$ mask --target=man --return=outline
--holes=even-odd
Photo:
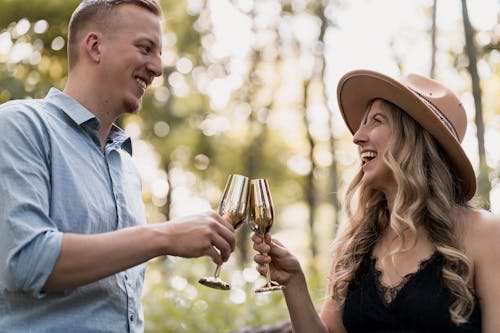
[[[43,100],[12,101],[0,106],[0,245],[0,332],[143,332],[143,316],[140,304],[145,264],[149,259],[163,255],[187,257],[209,256],[217,264],[226,261],[235,246],[234,229],[215,212],[181,218],[158,224],[146,224],[139,175],[132,162],[130,139],[113,123],[121,114],[137,112],[146,87],[163,72],[160,58],[161,42],[161,11],[155,0],[84,0],[75,11],[70,22],[68,47],[69,75],[63,92],[53,88]]]

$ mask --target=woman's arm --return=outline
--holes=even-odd
[[[333,300],[328,300],[325,304],[321,313],[321,318],[317,313],[309,293],[305,277],[299,262],[296,257],[292,254],[278,241],[267,234],[264,242],[259,235],[254,234],[251,239],[254,243],[254,249],[260,253],[255,256],[255,262],[258,264],[257,269],[261,274],[265,275],[267,271],[266,263],[269,263],[271,272],[271,278],[286,287],[283,291],[288,309],[294,333],[308,333],[312,332],[339,333],[346,333],[341,322],[341,313],[340,309]]]
[[[347,333],[347,332],[343,324],[342,317],[342,308],[333,298],[329,297],[325,302],[320,313],[321,320],[328,329],[330,333],[334,332],[337,333]]]
[[[479,211],[471,214],[469,230],[467,233],[466,246],[472,257],[474,264],[474,278],[475,288],[480,302],[482,317],[482,333],[493,333],[500,332],[500,227],[500,217],[485,211]]]

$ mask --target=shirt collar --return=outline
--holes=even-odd
[[[82,125],[91,127],[96,133],[99,128],[99,121],[96,116],[77,101],[68,95],[56,88],[51,88],[45,99],[48,102],[54,105],[60,109],[71,119],[78,125],[82,127]],[[122,148],[132,155],[132,146],[130,137],[120,128],[113,123],[108,139],[115,143],[117,146]]]

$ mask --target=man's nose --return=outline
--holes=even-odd
[[[148,63],[147,68],[150,73],[154,76],[156,77],[161,76],[163,71],[161,58],[160,55],[155,55]]]

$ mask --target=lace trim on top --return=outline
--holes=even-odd
[[[389,306],[396,298],[399,293],[411,278],[427,267],[429,263],[433,261],[438,256],[438,252],[434,252],[429,258],[421,260],[416,271],[412,273],[406,274],[398,284],[394,286],[387,286],[383,283],[381,279],[383,272],[377,268],[377,258],[373,256],[371,258],[371,263],[374,274],[375,283],[377,291],[380,297],[383,301],[384,305]]]

